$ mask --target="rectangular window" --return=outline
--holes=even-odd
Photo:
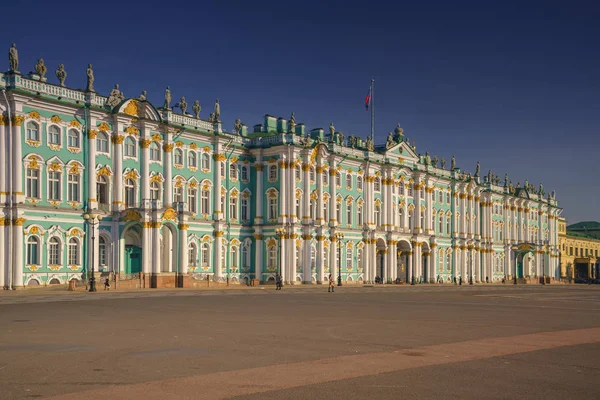
[[[76,174],[69,174],[68,177],[68,201],[77,202],[81,201],[80,200],[80,175]]]
[[[352,224],[352,205],[353,204],[349,203],[347,205],[347,223],[348,225]]]
[[[210,212],[210,191],[204,190],[203,189],[201,196],[201,212],[204,214],[209,214]]]
[[[361,227],[364,225],[363,220],[363,215],[362,206],[359,206],[357,209],[357,214],[358,226]]]
[[[49,172],[48,199],[50,200],[57,201],[61,200],[61,193],[60,187],[61,173],[56,171]]]
[[[246,198],[242,198],[241,201],[241,219],[242,221],[246,221],[249,220],[248,205],[248,199]]]
[[[189,189],[188,192],[188,200],[189,208],[190,212],[195,214],[197,211],[197,190],[195,189]]]
[[[270,198],[269,200],[268,215],[268,219],[277,219],[278,217],[278,203],[277,198]]]
[[[229,216],[232,220],[233,219],[237,220],[238,215],[237,204],[237,198],[233,197],[231,197],[230,200],[230,212]]]
[[[39,175],[40,171],[37,169],[27,168],[27,179],[26,192],[26,196],[30,198],[39,198]]]
[[[77,265],[79,264],[78,259],[78,248],[77,244],[69,243],[68,248],[68,265]]]

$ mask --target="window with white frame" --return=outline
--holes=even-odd
[[[357,189],[360,191],[364,190],[363,189],[363,179],[362,175],[358,175],[357,178]]]
[[[237,220],[238,216],[238,198],[234,196],[230,196],[229,203],[229,218]]]
[[[219,162],[220,171],[221,175],[221,179],[225,179],[226,178],[225,171],[225,162]]]
[[[270,165],[268,169],[268,180],[272,182],[277,180],[277,166],[275,165]]]
[[[424,229],[426,228],[425,221],[425,214],[424,210],[421,210],[420,217],[420,224],[419,228]]]
[[[175,149],[174,152],[174,164],[180,166],[184,165],[183,164],[183,151],[180,149]]]
[[[315,182],[316,178],[316,176],[315,167],[311,167],[310,170],[310,180],[311,182]]]
[[[311,261],[310,263],[311,269],[313,272],[316,268],[316,248],[313,244],[311,247]]]
[[[425,192],[424,188],[421,188],[420,191],[420,199],[424,199],[425,197]]]
[[[231,268],[237,269],[239,265],[239,256],[238,247],[236,246],[232,246],[231,249]]]
[[[176,204],[177,203],[183,202],[183,187],[181,186],[177,186],[179,187],[175,187],[173,193],[173,200]]]
[[[107,135],[103,132],[99,132],[96,138],[96,150],[99,152],[103,153],[107,153],[109,152],[108,139]]]
[[[229,178],[234,181],[238,180],[238,171],[237,166],[235,163],[231,163],[233,164],[230,164],[229,169],[230,174]]]
[[[51,265],[61,265],[60,258],[60,242],[57,237],[52,237],[49,242],[48,249],[48,264]]]
[[[439,203],[443,203],[443,191],[441,190],[439,191],[438,192],[438,201]]]
[[[451,201],[451,196],[450,192],[446,192],[446,201],[447,205],[450,205]]]
[[[156,142],[152,142],[149,147],[150,151],[150,160],[153,161],[161,161],[161,151],[159,146]]]
[[[192,150],[188,150],[188,167],[191,168],[197,168],[197,154],[196,152]]]
[[[269,197],[268,206],[268,219],[270,220],[279,218],[278,217],[278,199],[276,195],[275,196]]]
[[[408,194],[407,192],[408,197],[413,197],[413,191],[414,193],[413,185],[409,183],[408,186]]]
[[[323,184],[324,186],[328,186],[329,184],[329,173],[328,175],[326,168],[322,174]]]
[[[249,219],[249,199],[243,196],[240,203],[241,207],[241,220],[244,221],[248,221]]]
[[[196,244],[195,243],[191,243],[188,250],[188,267],[192,267],[193,268],[197,267],[198,260],[198,256]]]
[[[61,179],[62,175],[60,171],[50,171],[48,174],[48,199],[54,201],[61,201]]]
[[[358,205],[357,208],[357,220],[358,226],[362,227],[364,225],[363,212],[363,207],[362,205]]]
[[[401,228],[404,228],[404,209],[402,204],[399,204],[398,206],[399,224]]]
[[[276,246],[269,246],[268,249],[268,258],[267,256],[268,262],[268,266],[271,267],[277,267],[278,265],[277,254],[277,250]]]
[[[374,212],[375,222],[376,225],[379,226],[381,225],[381,207],[379,204],[375,204]]]
[[[346,186],[350,191],[352,188],[352,175],[349,173],[347,173],[346,176]]]
[[[346,266],[347,270],[348,270],[352,269],[353,265],[353,252],[351,247],[347,247],[346,252]]]
[[[137,149],[135,139],[131,137],[127,137],[125,140],[124,151],[126,157],[136,157],[136,151]]]
[[[49,127],[48,132],[48,143],[52,145],[60,145],[61,143],[61,135],[60,128],[57,126],[53,125]]]
[[[404,184],[401,180],[399,187],[399,194],[400,196],[404,196],[405,194],[405,189]]]
[[[349,201],[346,205],[346,210],[347,218],[346,222],[348,225],[352,224],[352,203],[350,202]]]
[[[250,267],[250,251],[249,246],[246,244],[241,247],[241,263],[242,267],[246,267],[246,268]]]
[[[210,189],[208,188],[204,188],[201,192],[201,213],[204,214],[210,214]]]
[[[81,177],[79,174],[75,174],[69,173],[68,176],[68,201],[75,202],[80,202],[80,183]]]
[[[302,218],[301,209],[301,198],[297,198],[296,196],[295,203],[296,217],[298,218]]]
[[[136,200],[135,195],[135,183],[133,179],[127,179],[125,182],[125,205],[128,207],[134,207],[135,205]]]
[[[438,228],[439,230],[439,234],[443,234],[444,233],[443,228],[443,215],[440,214],[439,217],[439,224]]]
[[[150,192],[151,200],[159,200],[160,198],[160,187],[158,182],[154,181],[150,183]]]
[[[71,128],[68,132],[68,147],[73,148],[77,148],[77,150],[80,146],[80,139],[79,132]]]
[[[414,211],[413,209],[409,209],[408,212],[408,225],[409,229],[413,229],[414,227],[413,221]]]
[[[31,198],[40,198],[40,170],[33,168],[27,168],[26,173],[26,197]]]
[[[241,180],[244,182],[248,182],[249,180],[249,170],[248,166],[242,166],[241,169]]]
[[[338,223],[341,224],[342,222],[341,199],[337,199],[341,201],[336,201],[336,218]]]
[[[30,236],[27,241],[27,265],[40,265],[39,249],[40,251],[39,239],[34,236]]]
[[[188,191],[188,206],[191,213],[196,214],[197,212],[197,189],[195,188],[189,188]]]
[[[374,184],[374,190],[376,191],[380,191],[381,189],[381,179],[379,177],[375,177]]]
[[[33,121],[29,121],[26,126],[26,139],[29,140],[37,142],[41,141],[40,140],[39,129],[39,125]]]
[[[99,265],[102,266],[106,266],[107,264],[107,244],[105,239],[104,236],[100,236],[99,239]]]
[[[202,244],[202,266],[204,267],[208,267],[210,262],[210,245],[206,242]]]
[[[202,169],[207,171],[210,170],[210,158],[209,154],[205,153],[204,152],[201,156],[201,163],[202,163],[201,167]]]
[[[107,177],[103,175],[98,175],[97,180],[96,187],[97,191],[96,195],[98,203],[104,205],[108,204],[108,181]]]
[[[79,243],[77,239],[75,238],[70,238],[68,244],[68,265],[80,265],[79,258]]]
[[[341,187],[341,174],[340,172],[336,172],[336,181],[335,183],[337,188]]]
[[[301,181],[301,168],[298,164],[295,168],[295,178],[297,181]]]

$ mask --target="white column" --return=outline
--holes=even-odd
[[[141,152],[140,150],[141,166],[141,170],[140,172],[141,176],[142,200],[146,199],[150,200],[150,178],[149,157],[149,148],[142,140]],[[149,129],[144,126],[143,131],[144,135],[148,137],[150,136]],[[170,190],[172,189],[165,186],[163,190]]]
[[[333,234],[330,238],[330,260],[329,267],[330,273],[335,282],[337,282],[337,273],[338,269],[337,254],[338,250],[339,242]],[[335,182],[330,182],[330,186],[331,184],[335,185]]]
[[[279,204],[279,221],[284,223],[287,219],[287,210],[286,203],[289,198],[289,194],[287,191],[286,166],[287,162],[282,157],[282,161],[279,162],[279,175],[280,187],[279,200],[278,198]]]
[[[13,131],[12,144],[13,156],[12,160],[14,164],[13,173],[13,182],[12,180],[14,200],[15,199],[16,204],[24,202],[23,183],[22,177],[23,171],[22,141],[21,126],[25,117],[21,116],[17,116],[13,118]],[[22,286],[22,278],[21,281],[14,281],[16,282],[20,282],[19,286]],[[14,254],[22,254],[22,251]]]
[[[121,145],[117,144],[113,141],[115,144],[113,150],[113,164],[114,178],[113,185],[114,189],[113,198],[112,204],[115,211],[122,210],[125,206],[123,201],[124,197],[123,188],[123,164],[122,152],[118,149],[122,149]],[[90,140],[90,145],[93,141],[95,144],[95,140]],[[116,131],[114,134],[117,135]]]
[[[296,240],[298,235],[293,231],[288,240],[288,246],[289,251],[286,252],[287,260],[286,264],[288,268],[288,275],[290,284],[295,284],[296,282],[297,252],[302,250],[297,248],[296,244]]]
[[[213,261],[214,269],[213,267],[214,275],[217,279],[222,279],[223,277],[221,261],[222,261],[222,241],[223,231],[215,231],[214,250],[213,254],[214,258]]]
[[[220,148],[220,144],[217,142],[215,145],[215,153],[213,157],[214,161],[213,167],[214,173],[214,189],[213,198],[214,220],[218,221],[224,218],[223,210],[221,208],[221,194],[222,186],[221,163],[225,162],[226,158],[224,154],[219,153]],[[256,196],[261,198],[261,203],[263,194],[259,192]],[[220,270],[218,274],[221,274]],[[219,261],[220,263],[220,256]]]
[[[320,235],[317,238],[317,258],[316,262],[317,270],[317,283],[323,283],[325,278],[324,273],[324,269],[323,267],[325,254],[324,243],[324,236]]]
[[[429,283],[437,283],[437,273],[439,265],[438,258],[437,245],[433,243],[430,247],[430,253],[428,269],[429,269],[429,280],[428,278]]]
[[[143,227],[142,236],[142,271],[145,275],[151,272],[151,268],[153,256],[152,251],[153,253],[154,247],[152,241],[152,231],[153,222],[149,221],[142,222]]]
[[[426,229],[425,231],[428,235],[430,230],[434,231],[435,225],[434,223],[432,227],[432,191],[433,189],[426,187],[425,192],[426,206],[425,221],[427,231]]]
[[[166,132],[164,138],[163,152],[164,158],[163,163],[164,179],[163,202],[165,207],[172,205],[173,201],[173,194],[172,171],[172,153],[174,145],[172,143],[172,134]],[[220,195],[220,188],[219,190],[219,197]],[[220,168],[216,168],[220,170]],[[220,179],[219,184],[220,186]]]
[[[152,239],[153,247],[154,259],[151,265],[143,266],[147,269],[148,273],[160,273],[162,269],[161,266],[162,262],[162,258],[160,242],[161,236],[161,223],[157,220],[152,223]],[[168,252],[166,241],[164,243],[165,247],[163,251]],[[151,266],[152,270],[150,271]]]
[[[7,256],[5,259],[5,251],[6,229],[7,231],[6,225],[11,220],[7,221],[3,215],[0,219],[0,260],[7,260]],[[8,268],[7,261],[3,262],[0,262],[0,289],[5,288],[7,281],[6,276]],[[0,131],[3,129],[0,125]],[[6,153],[0,153],[1,155]]]
[[[422,276],[422,244],[420,243],[416,243],[414,250],[415,276],[416,274],[415,279],[419,283]]]
[[[24,269],[23,260],[24,249],[23,242],[23,223],[25,223],[25,218],[20,217],[13,221],[13,258],[13,277],[12,282],[13,288],[19,288],[23,287],[23,267]],[[21,168],[14,168],[14,170],[18,170]],[[20,190],[16,189],[17,193]]]
[[[262,274],[263,258],[264,250],[263,245],[264,247],[263,240],[263,234],[254,234],[255,242],[255,279],[258,279],[261,283],[263,280]]]
[[[256,174],[256,196],[255,194],[256,204],[255,217],[254,222],[258,225],[263,223],[263,201],[264,197],[263,188],[263,170],[264,166],[261,163],[263,157],[259,155],[255,164]],[[217,164],[215,168],[219,166]],[[262,234],[261,239],[262,241]]]
[[[8,157],[4,157],[0,163],[0,204],[4,204],[7,202],[6,197],[6,193],[8,192],[7,185],[7,175]],[[6,147],[7,149],[7,140],[9,135],[8,128],[5,124],[9,123],[3,119],[0,119],[0,154],[5,155],[7,154]]]
[[[304,215],[298,215],[297,218],[301,220],[303,224],[310,225],[311,221],[310,214],[310,172],[311,166],[309,163],[305,163],[302,165],[303,177],[303,188],[302,207],[301,213]],[[294,172],[293,168],[291,171]]]
[[[279,244],[278,267],[278,271],[280,271],[281,275],[282,282],[288,282],[288,272],[287,270],[286,259],[287,241],[284,236],[277,239],[279,240],[278,246]]]
[[[186,218],[184,214],[180,214],[180,221],[178,226],[179,230],[179,271],[182,275],[186,275],[188,272],[188,249],[188,227]]]
[[[414,217],[414,227],[419,228],[414,231],[416,233],[422,232],[423,226],[421,226],[421,211],[420,186],[420,182],[415,181],[414,190],[414,204],[415,208]]]
[[[328,171],[324,169],[321,165],[321,161],[319,156],[319,162],[316,168],[317,192],[318,199],[316,201],[316,214],[317,224],[321,226],[321,222],[325,224],[329,221],[324,221],[323,208],[323,174],[328,174]]]
[[[408,253],[408,260],[406,268],[407,268],[408,274],[408,282],[406,283],[410,283],[412,282],[414,266],[413,261],[413,250],[410,250]]]
[[[329,221],[325,221],[332,226],[337,226],[341,221],[337,221],[336,204],[337,187],[336,178],[336,174],[337,172],[336,167],[335,158],[332,157],[330,161],[329,178],[330,197],[329,202]]]

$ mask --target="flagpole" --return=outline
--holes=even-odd
[[[371,100],[370,98],[371,104],[371,138],[373,145],[374,143],[374,79],[372,79],[371,84]]]

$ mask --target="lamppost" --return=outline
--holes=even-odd
[[[91,226],[92,234],[91,238],[92,242],[91,259],[91,269],[92,275],[91,275],[89,292],[96,292],[95,278],[94,259],[94,253],[95,245],[94,247],[95,235],[95,229],[96,225],[99,225],[101,220],[103,216],[91,213],[86,213],[83,217],[86,222]]]
[[[275,230],[276,233],[279,238],[278,253],[278,273],[281,280],[281,243],[284,236],[285,236],[286,230],[284,227],[280,227]]]
[[[542,254],[543,256],[541,260],[542,264],[542,277],[543,275],[542,285],[544,285],[546,284],[545,273],[546,267],[545,269],[546,259],[545,255],[548,248],[549,241],[547,239],[543,241],[544,245],[543,251]]]
[[[341,251],[341,242],[340,240],[344,238],[344,234],[338,231],[335,235],[336,239],[340,244],[338,248],[339,255],[338,270],[338,282],[337,286],[342,286],[341,267],[342,252]]]

